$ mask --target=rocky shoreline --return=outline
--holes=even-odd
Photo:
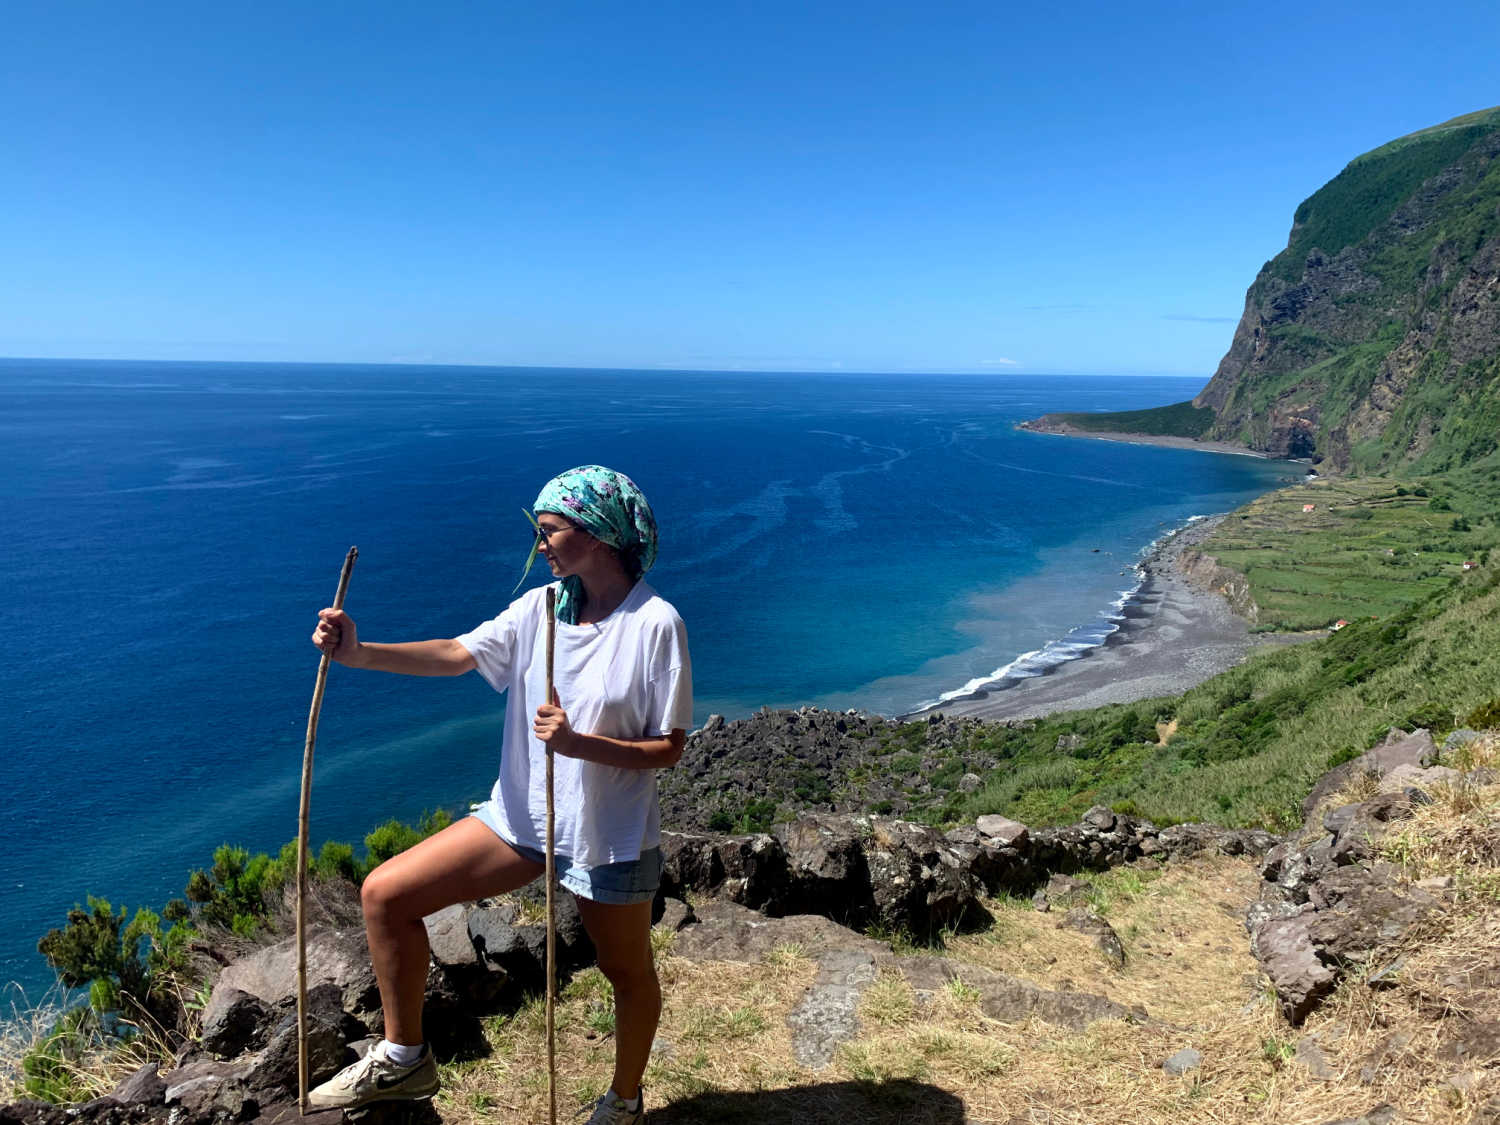
[[[1179,694],[1241,663],[1262,638],[1251,637],[1247,621],[1228,604],[1221,572],[1202,566],[1199,548],[1227,516],[1219,515],[1192,523],[1165,538],[1139,565],[1143,576],[1139,589],[1124,606],[1122,627],[1102,645],[1039,676],[989,683],[969,695],[945,701],[918,714],[1003,720],[1037,718],[1052,714]]]

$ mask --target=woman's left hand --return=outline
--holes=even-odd
[[[539,706],[533,721],[533,729],[535,737],[555,752],[567,756],[572,756],[572,750],[577,736],[569,724],[568,718],[554,692],[553,702]]]

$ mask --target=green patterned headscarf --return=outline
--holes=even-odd
[[[657,524],[649,504],[637,485],[623,474],[598,465],[588,465],[571,469],[550,480],[541,490],[529,514],[535,524],[534,516],[546,512],[561,515],[605,544],[617,550],[629,576],[634,580],[649,570],[656,560],[658,540]],[[565,576],[556,608],[559,621],[575,625],[586,596],[578,576]],[[526,564],[528,572],[536,552],[535,546]]]

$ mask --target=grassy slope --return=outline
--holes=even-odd
[[[1287,248],[1267,265],[1271,273],[1293,283],[1300,277],[1306,256],[1315,248],[1330,257],[1364,240],[1427,180],[1461,157],[1478,138],[1493,130],[1500,121],[1500,110],[1488,110],[1398,139],[1352,160],[1336,177],[1299,205],[1294,216],[1295,225]],[[1410,280],[1405,273],[1399,280]]]
[[[1249,577],[1263,628],[1298,630],[1324,627],[1336,620],[1387,616],[1419,597],[1441,588],[1462,573],[1462,564],[1500,543],[1500,526],[1488,518],[1493,503],[1481,492],[1436,478],[1396,481],[1380,478],[1326,480],[1265,495],[1226,519],[1205,550],[1226,566]]]

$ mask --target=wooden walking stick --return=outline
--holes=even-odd
[[[556,956],[556,917],[554,893],[555,865],[554,752],[549,742],[546,747],[546,805],[545,895],[547,920],[546,949],[547,994],[546,1003],[546,1021],[549,1111],[549,1125],[556,1125],[555,1024],[555,1010],[557,991]],[[546,590],[546,697],[549,704],[555,703],[554,674],[555,630],[555,591],[550,585]]]
[[[309,1110],[309,1063],[307,1045],[307,986],[305,913],[307,889],[307,864],[309,844],[309,814],[314,748],[318,723],[331,656],[325,651],[320,661],[308,720],[302,766],[299,817],[296,899],[298,1075],[300,1113],[305,1116]],[[352,545],[343,564],[333,608],[342,609],[353,566],[358,556],[358,548]]]

